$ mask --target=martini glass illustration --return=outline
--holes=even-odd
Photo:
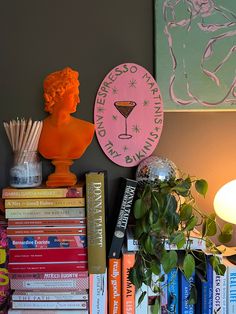
[[[114,105],[116,108],[120,113],[120,114],[124,116],[125,120],[125,132],[118,135],[118,138],[123,139],[128,139],[132,138],[132,135],[127,133],[127,119],[134,108],[137,104],[133,101],[116,101],[114,104]]]

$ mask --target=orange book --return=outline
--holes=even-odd
[[[123,250],[122,261],[122,313],[131,314],[135,314],[135,286],[130,282],[129,278],[129,274],[130,268],[134,265],[135,261],[135,253],[133,252],[128,252]]]
[[[109,307],[109,314],[121,314],[121,258],[109,258],[108,279],[108,287]]]

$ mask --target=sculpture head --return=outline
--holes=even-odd
[[[79,83],[79,79],[78,81],[79,73],[75,71],[68,67],[66,68],[60,71],[53,72],[46,77],[43,84],[44,91],[45,107],[45,111],[50,112],[48,113],[53,113],[54,107],[57,104],[61,104],[59,105],[65,107],[71,112],[76,112],[76,106],[79,102],[79,89],[78,91]]]

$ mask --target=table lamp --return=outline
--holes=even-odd
[[[221,187],[217,192],[215,196],[214,201],[213,203],[216,214],[222,219],[227,222],[234,224],[236,224],[236,180],[232,180]],[[236,264],[236,254],[227,257],[228,260],[234,264]]]
[[[214,200],[214,208],[217,215],[225,221],[234,224],[236,224],[236,180],[232,180],[221,187],[216,194]]]

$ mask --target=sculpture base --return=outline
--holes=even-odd
[[[52,163],[55,167],[55,172],[48,176],[48,180],[46,181],[46,185],[50,187],[55,187],[72,186],[76,184],[77,182],[77,178],[75,174],[74,174],[70,171],[70,167],[73,163],[73,161],[69,159],[61,160],[55,159],[57,160],[52,160]]]

